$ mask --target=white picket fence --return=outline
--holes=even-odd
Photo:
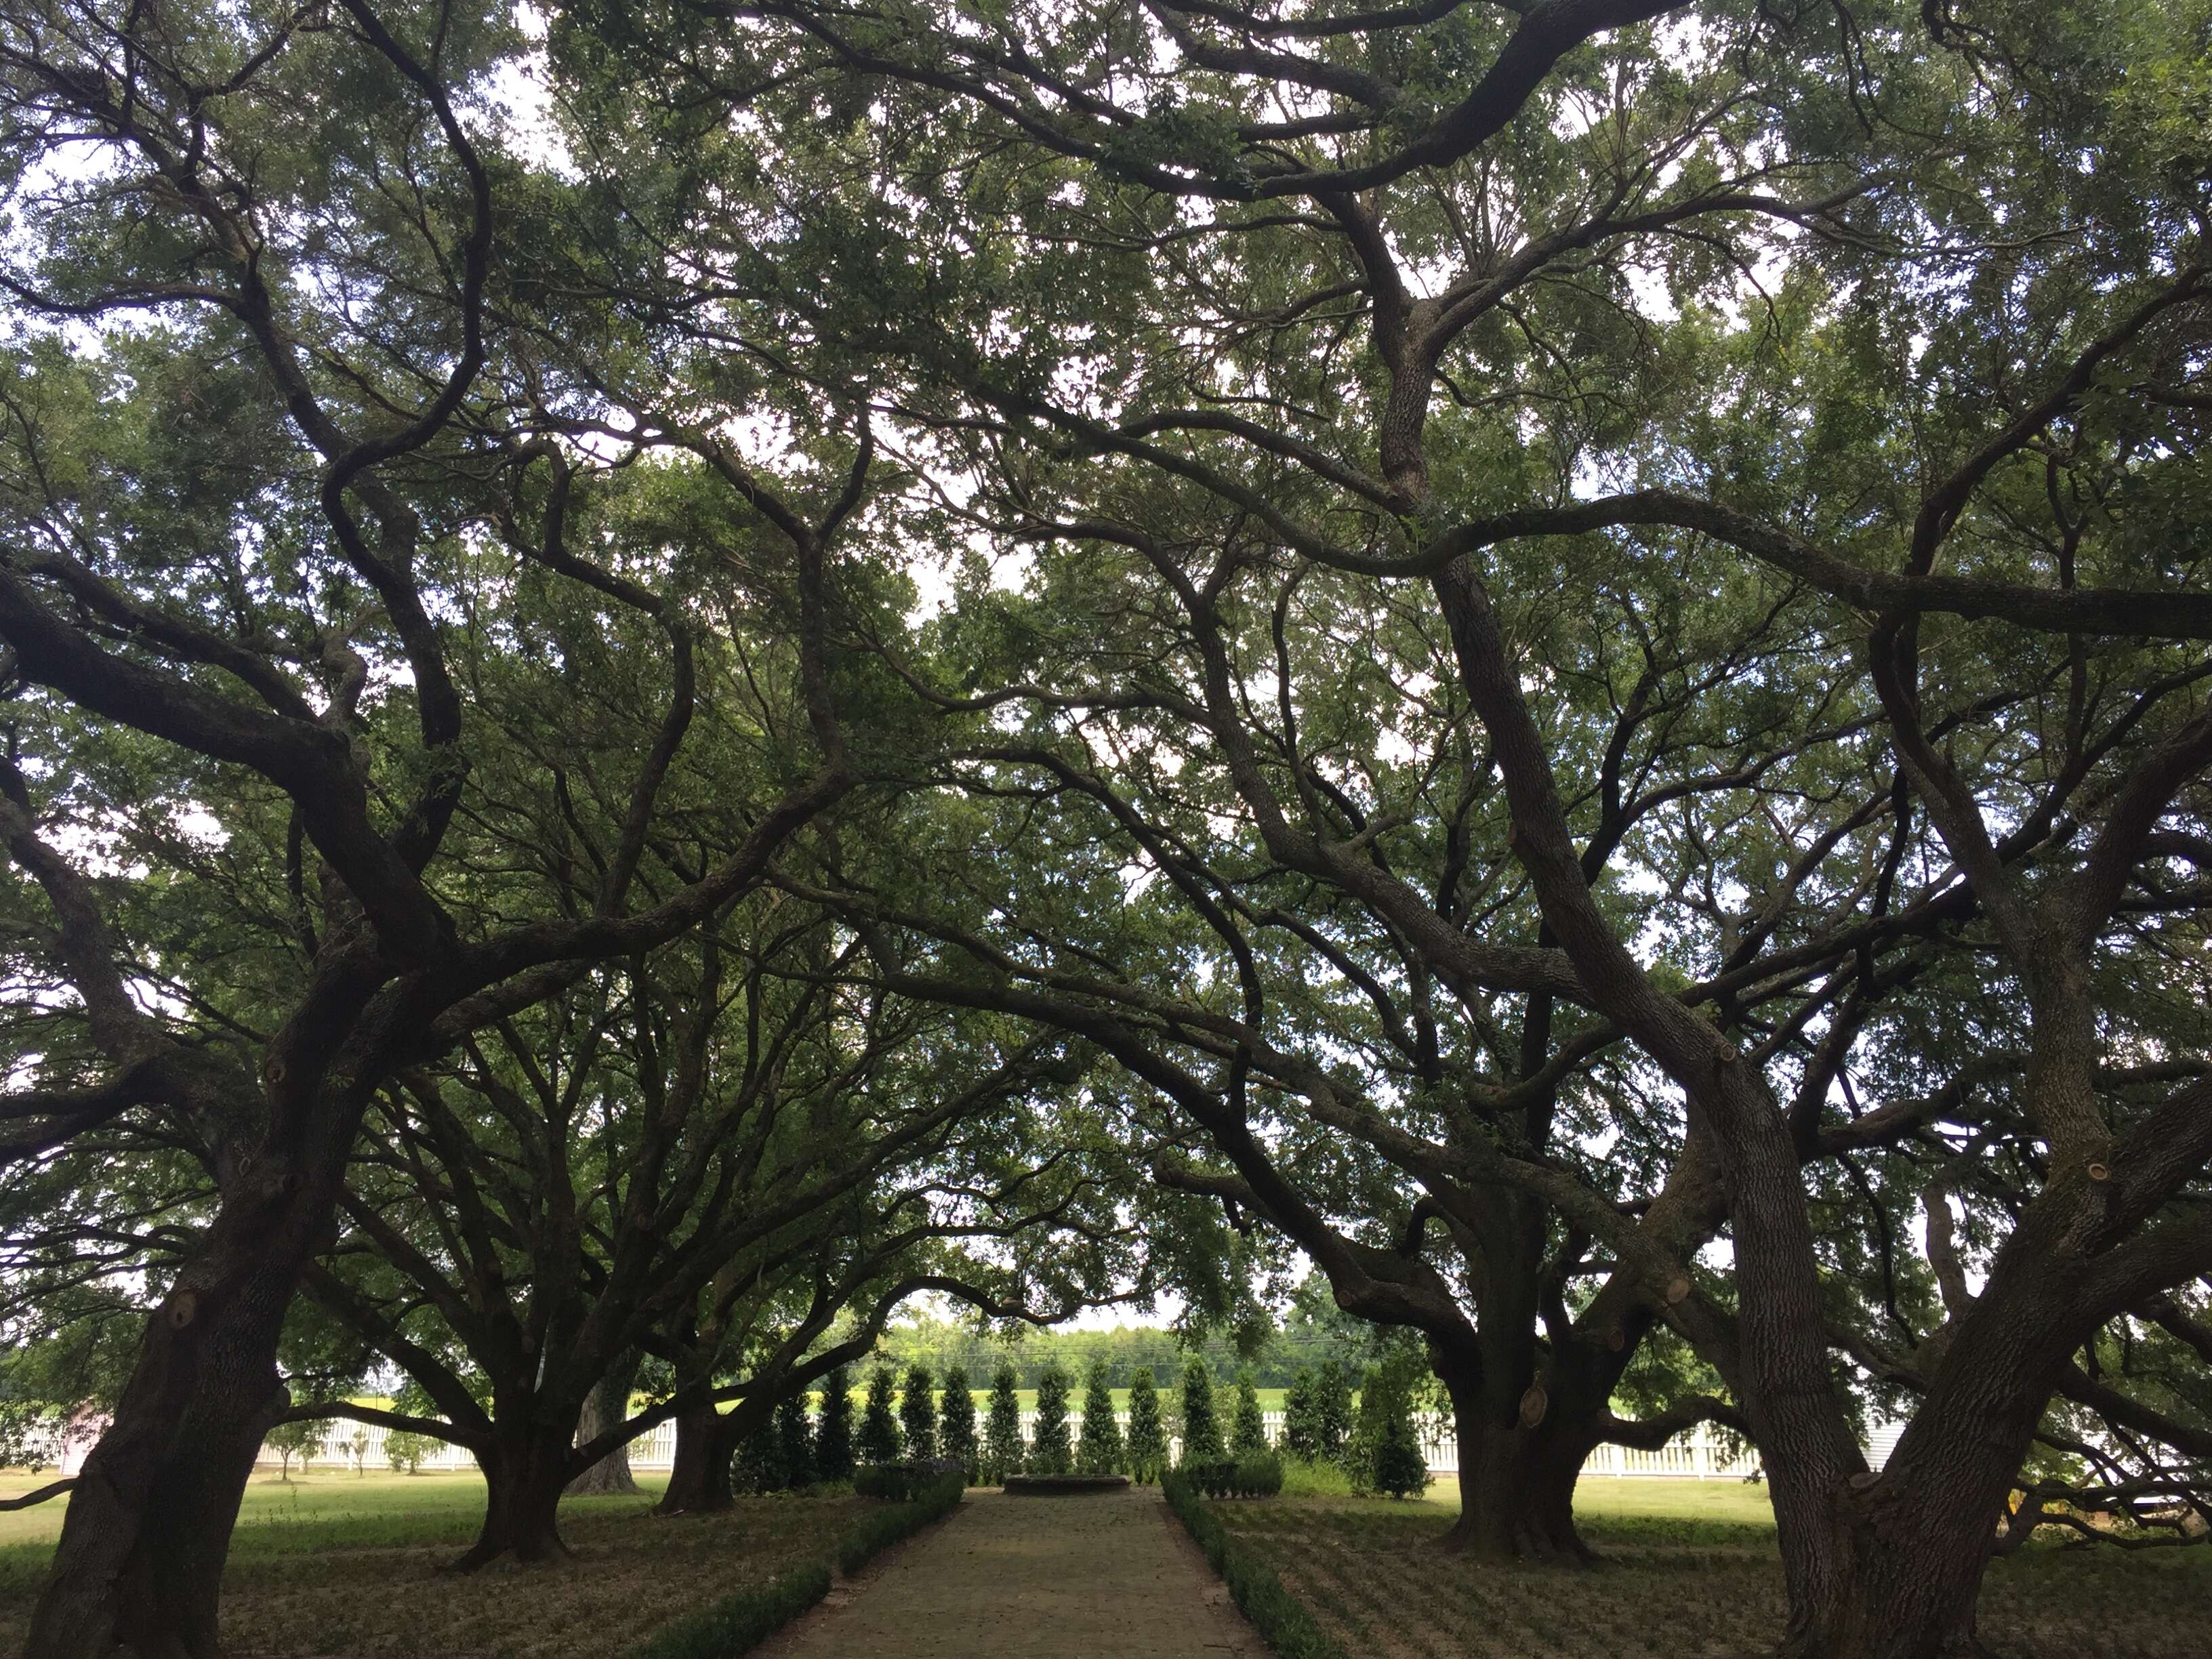
[[[1713,1480],[1751,1478],[1760,1470],[1756,1451],[1739,1457],[1711,1428],[1700,1426],[1652,1452],[1602,1444],[1584,1464],[1584,1476]],[[385,1427],[335,1420],[310,1455],[310,1465],[380,1469],[387,1467]],[[676,1424],[665,1421],[630,1444],[631,1468],[641,1472],[665,1471],[673,1465]],[[1459,1468],[1456,1437],[1441,1422],[1423,1425],[1422,1446],[1430,1471],[1440,1476],[1455,1475]],[[449,1472],[475,1468],[474,1455],[460,1446],[438,1441],[422,1463],[423,1469]],[[1283,1411],[1262,1413],[1270,1443],[1279,1443],[1285,1425]],[[1033,1439],[1036,1413],[1023,1413],[1020,1428],[1025,1445]],[[1893,1431],[1887,1438],[1878,1434],[1874,1449],[1876,1468],[1895,1438]],[[264,1445],[258,1462],[271,1468],[281,1462],[281,1454]],[[1070,1417],[1071,1443],[1079,1430],[1079,1419]],[[1180,1456],[1180,1440],[1170,1440],[1170,1456]],[[1129,1420],[1125,1413],[1116,1415],[1125,1432]]]

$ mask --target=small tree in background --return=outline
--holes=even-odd
[[[1425,1492],[1430,1480],[1412,1417],[1414,1358],[1409,1357],[1369,1368],[1363,1382],[1356,1429],[1349,1443],[1346,1466],[1356,1487],[1401,1498]]]
[[[1089,1369],[1077,1454],[1077,1468],[1085,1474],[1108,1474],[1119,1472],[1124,1462],[1124,1447],[1108,1379],[1108,1370],[1103,1359],[1095,1359]]]
[[[1314,1449],[1312,1455],[1322,1461],[1338,1461],[1342,1457],[1353,1425],[1353,1405],[1346,1371],[1340,1361],[1330,1360],[1322,1369],[1317,1378],[1314,1418]]]
[[[928,1461],[936,1455],[937,1411],[933,1393],[934,1379],[928,1367],[918,1362],[908,1368],[902,1393],[899,1413],[906,1459],[916,1462]]]
[[[290,1462],[297,1456],[304,1473],[309,1463],[314,1445],[319,1438],[319,1425],[310,1421],[295,1421],[280,1424],[270,1430],[264,1437],[265,1445],[276,1451],[280,1458],[280,1480],[289,1484]]]
[[[1271,1449],[1266,1433],[1264,1415],[1257,1398],[1255,1381],[1251,1367],[1240,1367],[1236,1381],[1237,1401],[1232,1425],[1232,1450],[1239,1458]]]
[[[357,1478],[365,1476],[367,1451],[371,1439],[367,1425],[357,1425],[347,1443],[354,1462]]]
[[[1072,1462],[1067,1417],[1070,1379],[1057,1362],[1049,1363],[1039,1375],[1036,1424],[1032,1433],[1029,1468],[1033,1474],[1063,1474],[1070,1472]]]
[[[1392,1417],[1376,1445],[1370,1480],[1374,1490],[1401,1499],[1424,1493],[1431,1480],[1408,1413]]]
[[[965,1368],[956,1365],[948,1370],[944,1380],[944,1393],[939,1412],[941,1455],[961,1463],[969,1483],[975,1484],[980,1476],[975,1402]]]
[[[1286,1395],[1283,1449],[1291,1455],[1311,1462],[1320,1457],[1318,1429],[1319,1379],[1312,1366],[1302,1366],[1297,1370]]]
[[[787,1485],[782,1443],[773,1412],[750,1429],[738,1447],[732,1465],[732,1485],[737,1492],[765,1494],[782,1490]]]
[[[793,1488],[805,1487],[817,1479],[814,1437],[804,1394],[794,1394],[778,1405],[775,1414],[783,1486]]]
[[[1152,1367],[1139,1367],[1133,1376],[1130,1393],[1127,1454],[1130,1474],[1139,1482],[1155,1482],[1168,1462],[1168,1442]]]
[[[1346,1439],[1341,1462],[1357,1492],[1374,1492],[1372,1479],[1377,1451],[1390,1411],[1390,1388],[1384,1366],[1370,1364],[1362,1376],[1358,1394],[1358,1403],[1352,1431]]]
[[[815,1441],[815,1467],[817,1478],[827,1482],[850,1480],[854,1463],[850,1376],[842,1366],[824,1378]]]
[[[890,1367],[879,1365],[871,1375],[857,1444],[860,1461],[864,1464],[879,1464],[896,1462],[900,1455],[899,1427],[892,1409],[896,1389],[896,1377]]]
[[[419,1474],[422,1464],[434,1444],[428,1437],[406,1431],[393,1431],[386,1434],[384,1449],[386,1459],[393,1472],[411,1475]]]
[[[1225,1453],[1214,1409],[1211,1370],[1203,1360],[1194,1356],[1185,1364],[1182,1393],[1182,1462],[1186,1465],[1199,1462],[1219,1460]]]
[[[1025,1455],[1021,1432],[1017,1370],[1011,1364],[1002,1364],[995,1371],[986,1431],[984,1479],[987,1484],[999,1484],[1024,1468]]]

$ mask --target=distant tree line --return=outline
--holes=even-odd
[[[1180,1376],[1190,1358],[1201,1359],[1215,1381],[1228,1384],[1248,1367],[1259,1389],[1288,1389],[1301,1369],[1339,1362],[1358,1370],[1365,1361],[1359,1344],[1352,1335],[1309,1324],[1276,1331],[1248,1355],[1232,1337],[1219,1335],[1194,1339],[1163,1326],[1131,1326],[1103,1330],[1029,1331],[1011,1340],[979,1334],[948,1322],[921,1320],[888,1328],[877,1348],[883,1359],[902,1367],[921,1363],[939,1376],[955,1367],[981,1383],[1006,1364],[1013,1368],[1018,1389],[1036,1390],[1047,1370],[1056,1365],[1071,1376],[1089,1378],[1095,1366],[1103,1366],[1108,1389],[1127,1389],[1139,1369],[1150,1368],[1156,1381]]]

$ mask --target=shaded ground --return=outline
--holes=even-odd
[[[764,1581],[801,1561],[825,1557],[857,1514],[860,1499],[784,1497],[744,1500],[731,1516],[670,1521],[650,1517],[648,1497],[570,1500],[562,1508],[562,1532],[577,1559],[553,1567],[495,1566],[464,1577],[438,1571],[473,1538],[484,1494],[477,1474],[408,1477],[315,1474],[290,1486],[258,1476],[250,1486],[226,1574],[222,1625],[229,1659],[607,1659],[669,1621],[747,1583]],[[9,1517],[15,1539],[0,1547],[0,1655],[19,1646],[60,1515],[59,1504]],[[31,1515],[41,1515],[38,1534],[24,1538]],[[6,1490],[28,1486],[10,1475]]]
[[[759,1649],[757,1659],[1073,1659],[1073,1656],[1113,1656],[1113,1659],[1265,1659],[1267,1651],[1154,1489],[1139,1488],[1111,1494],[1013,1497],[974,1491],[951,1517],[893,1553],[881,1568],[833,1591],[830,1601]]]
[[[1759,1490],[1732,1483],[1620,1481],[1583,1482],[1585,1531],[1606,1559],[1598,1571],[1486,1567],[1447,1558],[1436,1547],[1456,1505],[1331,1498],[1229,1501],[1212,1506],[1232,1531],[1273,1568],[1346,1650],[1361,1659],[1727,1659],[1771,1651],[1784,1621],[1784,1594],[1770,1515],[1761,1518]],[[2009,1659],[2194,1659],[2204,1653],[2212,1608],[2212,1548],[2123,1552],[2039,1547],[1992,1566],[1980,1614],[1984,1641]]]

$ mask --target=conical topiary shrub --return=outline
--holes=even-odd
[[[1099,1474],[1121,1472],[1124,1460],[1124,1447],[1113,1403],[1107,1368],[1103,1360],[1095,1360],[1089,1370],[1077,1454],[1077,1468],[1081,1474]]]
[[[937,1410],[933,1393],[934,1379],[928,1367],[918,1362],[910,1365],[906,1374],[902,1392],[899,1415],[905,1459],[913,1462],[927,1462],[937,1455]]]
[[[857,1444],[860,1462],[866,1466],[898,1462],[901,1448],[898,1425],[892,1407],[897,1387],[896,1375],[889,1366],[880,1365],[872,1373]]]
[[[980,1475],[975,1403],[965,1368],[956,1365],[946,1372],[939,1417],[939,1443],[941,1456],[959,1462],[969,1484],[975,1484]]]
[[[1132,1376],[1126,1455],[1129,1473],[1137,1481],[1146,1483],[1156,1482],[1168,1464],[1168,1442],[1152,1370],[1151,1367],[1139,1367]]]
[[[1213,1407],[1212,1371],[1202,1359],[1194,1357],[1185,1365],[1182,1386],[1181,1463],[1187,1464],[1219,1460],[1224,1455],[1224,1448]]]
[[[1039,1376],[1036,1416],[1030,1443],[1027,1472],[1040,1474],[1065,1474],[1071,1472],[1073,1460],[1069,1440],[1067,1413],[1069,1389],[1067,1374],[1055,1362],[1048,1364]]]
[[[986,1484],[999,1485],[1010,1475],[1023,1472],[1027,1456],[1022,1436],[1017,1370],[1009,1362],[996,1370],[987,1422],[983,1457],[982,1479]]]

